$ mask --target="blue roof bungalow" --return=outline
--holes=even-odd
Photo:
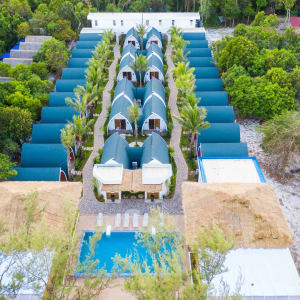
[[[127,78],[129,81],[136,82],[137,80],[137,75],[135,71],[131,66],[134,63],[135,59],[136,58],[133,58],[129,55],[127,55],[120,63],[118,76],[117,77],[117,81],[119,81],[123,79],[123,78]]]
[[[172,172],[172,167],[169,161],[168,147],[164,139],[155,133],[146,139],[142,147],[130,147],[125,139],[123,139],[117,132],[108,138],[105,143],[100,164],[95,164],[93,170],[93,175],[97,181],[98,192],[102,195],[106,202],[116,202],[120,203],[122,199],[126,199],[131,198],[132,194],[139,199],[144,199],[149,202],[160,201],[165,197],[168,192],[168,188]]]
[[[147,49],[153,44],[157,45],[160,48],[162,48],[162,37],[161,33],[155,28],[153,27],[147,32],[146,37],[146,49]]]
[[[143,106],[146,104],[149,99],[151,99],[152,96],[156,96],[158,98],[165,104],[165,90],[163,85],[161,81],[155,78],[152,78],[146,85],[143,100]]]
[[[86,80],[84,79],[65,79],[61,80],[57,80],[56,83],[56,91],[59,92],[73,92],[76,87],[80,85],[81,86],[86,86]]]
[[[129,56],[130,56],[134,61],[136,57],[136,48],[131,44],[129,44],[125,47],[124,48],[122,52],[122,56],[120,62],[128,55]]]
[[[107,128],[108,133],[111,133],[116,131],[125,133],[126,132],[133,132],[133,127],[130,121],[129,114],[129,110],[132,105],[132,102],[128,100],[125,96],[121,96],[114,100],[114,101],[112,105],[108,123]]]
[[[161,49],[155,44],[153,44],[149,46],[146,53],[146,58],[149,60],[152,56],[156,56],[161,62],[162,64],[163,62],[163,55]]]
[[[133,45],[136,49],[140,49],[140,39],[134,27],[132,27],[127,33],[125,37],[124,43],[123,47],[125,47],[129,44]]]
[[[49,107],[67,106],[65,105],[67,105],[65,101],[66,98],[73,98],[75,97],[75,93],[73,92],[51,92],[49,96]]]
[[[153,55],[149,58],[148,63],[148,69],[145,74],[144,79],[145,84],[153,78],[160,79],[158,80],[164,81],[164,71],[163,64],[160,59],[156,56]]]
[[[66,106],[64,106],[59,107],[43,107],[41,113],[41,123],[66,123],[73,120],[73,116],[75,115],[79,116],[79,113],[72,107]]]
[[[67,178],[65,173],[59,166],[58,168],[52,167],[45,168],[43,167],[19,167],[14,169],[19,173],[14,177],[9,180],[16,181],[67,181]]]
[[[134,88],[133,84],[126,78],[124,78],[118,82],[115,88],[113,99],[113,102],[120,97],[123,96],[127,99],[133,104],[135,99],[133,90]]]

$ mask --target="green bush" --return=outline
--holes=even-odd
[[[12,68],[10,64],[6,63],[0,63],[0,76],[5,77],[9,77],[10,75],[11,70]]]
[[[278,26],[280,22],[277,16],[274,14],[265,15],[265,12],[263,11],[259,11],[261,12],[258,12],[253,21],[251,24],[251,26],[264,26],[268,27],[269,26],[274,27]]]
[[[47,79],[49,72],[47,68],[47,64],[44,62],[33,62],[30,66],[30,68],[31,72],[37,75],[43,80]]]

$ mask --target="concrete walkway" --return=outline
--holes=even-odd
[[[104,136],[103,127],[107,117],[108,107],[110,106],[111,102],[110,92],[114,85],[114,79],[116,75],[116,67],[118,60],[120,56],[120,48],[117,43],[114,48],[114,59],[112,63],[109,68],[109,78],[105,88],[103,92],[102,103],[102,110],[94,126],[94,145],[93,150],[88,160],[83,169],[83,197],[82,201],[80,203],[79,208],[84,210],[89,208],[84,205],[87,204],[89,207],[91,203],[87,203],[88,202],[83,200],[84,199],[89,199],[93,202],[99,203],[94,196],[93,187],[92,177],[93,167],[93,160],[98,154],[98,149],[103,148],[104,142]]]
[[[182,212],[181,191],[181,186],[183,182],[187,180],[188,176],[188,168],[185,160],[179,145],[181,134],[182,129],[180,123],[172,116],[174,115],[179,116],[179,113],[177,105],[177,98],[178,90],[175,84],[171,70],[175,67],[171,57],[172,46],[168,45],[166,51],[166,56],[168,68],[167,72],[168,78],[168,85],[170,90],[170,94],[168,103],[171,112],[173,124],[173,129],[171,138],[170,142],[170,146],[174,149],[174,158],[177,166],[177,170],[176,185],[174,196],[172,199],[166,200],[164,201],[163,210],[165,207],[167,211],[173,211]]]

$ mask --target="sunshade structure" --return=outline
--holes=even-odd
[[[202,157],[248,157],[248,150],[247,143],[201,143],[199,148],[198,151],[198,155]]]
[[[62,71],[62,79],[65,80],[75,80],[79,79],[84,80],[86,76],[86,68],[64,68]]]
[[[65,99],[69,98],[73,99],[75,96],[74,89],[79,85],[86,86],[85,75],[85,71],[88,66],[87,64],[96,46],[102,39],[101,35],[97,34],[81,34],[80,39],[72,53],[72,57],[69,60],[68,67],[63,69],[62,75],[62,79],[56,81],[56,92],[51,92],[49,98],[49,106],[42,108],[40,124],[34,124],[32,135],[32,144],[24,144],[22,148],[21,159],[21,167],[16,168],[18,175],[12,180],[19,181],[66,181],[68,174],[68,159],[74,160],[74,149],[66,149],[61,143],[61,130],[66,126],[67,122],[72,122],[74,115],[80,115],[73,107],[67,106]]]
[[[59,92],[72,92],[76,87],[80,85],[85,87],[86,85],[86,80],[84,79],[68,79],[64,80],[57,80],[56,83],[56,91]]]
[[[209,106],[205,107],[207,115],[205,120],[211,123],[233,123],[234,121],[234,114],[233,107],[231,106]]]

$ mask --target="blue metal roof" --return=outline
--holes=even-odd
[[[122,96],[115,100],[111,108],[111,111],[109,116],[109,120],[111,120],[116,114],[121,113],[122,117],[123,115],[130,123],[129,113],[129,109],[132,105],[128,99],[123,96]]]
[[[205,107],[207,114],[206,118],[205,120],[211,123],[230,123],[234,122],[234,114],[233,107],[231,106],[208,106],[206,107]]]
[[[77,41],[76,44],[76,49],[90,49],[94,50],[98,44],[100,42],[98,41]]]
[[[24,167],[42,168],[53,167],[60,168],[68,175],[67,162],[67,149],[61,144],[23,144],[22,148],[21,157],[21,166]]]
[[[161,96],[164,101],[165,101],[165,90],[163,85],[161,81],[155,78],[152,78],[146,85],[145,93],[143,98],[144,102],[148,97],[154,93],[156,93]]]
[[[70,68],[86,68],[88,67],[88,63],[90,58],[70,58],[68,62],[68,63],[67,67]]]
[[[201,156],[204,157],[247,157],[248,155],[248,150],[247,143],[202,143],[200,144],[201,150]]]
[[[187,54],[187,57],[210,57],[212,56],[211,49],[209,48],[188,48],[186,49],[185,49],[184,53]]]
[[[198,133],[197,140],[197,146],[199,147],[200,143],[239,143],[240,141],[240,128],[238,123],[211,123],[209,128],[200,130],[200,136]]]
[[[206,40],[188,40],[189,44],[185,47],[188,48],[207,48],[208,46],[208,41]]]
[[[60,181],[60,176],[61,168],[52,168],[48,167],[42,168],[37,168],[21,167],[20,168],[16,168],[14,169],[18,172],[18,176],[14,177],[9,180],[16,181]]]
[[[75,93],[73,92],[50,92],[49,99],[49,107],[55,107],[62,106],[66,106],[65,98],[73,98],[75,97]]]
[[[61,137],[60,139],[62,129],[65,128],[66,123],[54,124],[35,124],[33,125],[32,136],[32,143],[35,144],[57,144],[61,143]]]
[[[129,55],[127,55],[121,62],[119,67],[119,71],[121,71],[124,67],[129,66],[129,67],[134,63],[134,59]]]
[[[72,107],[64,106],[66,107],[43,107],[41,113],[41,123],[66,123],[73,120],[73,116],[75,115],[79,115],[79,113]]]
[[[152,96],[143,107],[143,114],[142,116],[144,121],[153,113],[157,114],[159,116],[167,123],[166,114],[166,108],[162,101],[154,95],[152,95]]]
[[[134,87],[132,83],[126,78],[124,78],[118,82],[115,88],[114,94],[114,98],[112,99],[115,99],[119,94],[124,93],[124,95],[127,95],[133,102],[134,100],[134,95],[133,91]]]
[[[80,36],[79,37],[80,41],[101,41],[102,39],[102,35],[104,34],[100,33],[80,33]]]
[[[132,29],[129,29],[125,37],[125,39],[131,36],[131,35],[135,37],[140,44],[140,40],[139,36],[138,36],[136,31],[134,27],[130,28]]]
[[[189,66],[192,67],[215,67],[215,65],[212,57],[187,57],[187,59],[190,63]]]
[[[136,48],[131,44],[126,45],[123,49],[122,54],[122,58],[125,54],[130,53],[134,56],[136,56]]]
[[[227,92],[223,91],[196,91],[194,92],[197,98],[201,98],[201,100],[199,104],[199,106],[224,106],[228,105],[228,96]]]
[[[86,75],[86,68],[64,68],[62,71],[62,78],[63,80],[76,79],[85,79]]]
[[[72,52],[72,56],[70,57],[75,58],[91,58],[93,55],[93,49],[77,49],[75,48]]]
[[[154,132],[153,131],[152,135],[147,138],[144,143],[142,147],[143,147],[143,152],[141,161],[141,165],[146,164],[150,162],[154,159],[164,164],[169,164],[169,159],[168,148],[167,144],[163,138],[158,134]]]
[[[148,68],[152,68],[153,66],[157,68],[159,70],[160,70],[163,75],[164,73],[164,71],[162,62],[154,55],[152,55],[148,60]]]
[[[205,32],[186,32],[182,34],[182,38],[185,40],[196,40],[196,41],[200,40],[204,40],[206,39]]]
[[[146,40],[147,40],[153,35],[154,35],[160,39],[160,40],[162,39],[161,34],[155,27],[153,27],[147,32],[146,36]]]
[[[222,79],[196,79],[195,86],[196,84],[196,88],[195,91],[222,91],[223,89],[223,84]]]
[[[146,52],[146,55],[147,59],[149,57],[151,53],[156,53],[163,61],[163,55],[160,47],[157,47],[159,46],[155,44],[151,44],[148,48]]]
[[[196,67],[193,73],[195,74],[196,79],[206,79],[219,78],[219,72],[217,67]]]
[[[127,147],[129,147],[127,141],[121,137],[118,133],[115,133],[109,137],[106,141],[103,148],[103,151],[101,159],[101,164],[105,164],[107,162],[112,159],[117,162],[121,164],[123,164],[123,168],[128,169],[130,168],[130,162],[127,153]]]
[[[56,92],[73,92],[73,91],[76,87],[80,85],[81,86],[86,86],[86,80],[84,79],[65,79],[61,80],[57,80],[56,83]]]

